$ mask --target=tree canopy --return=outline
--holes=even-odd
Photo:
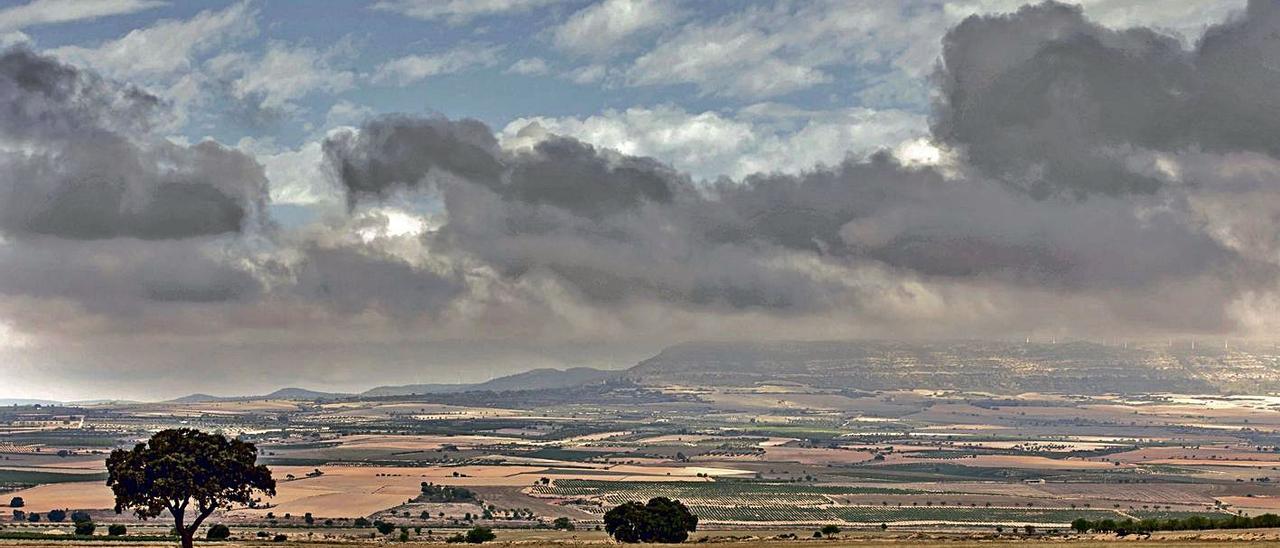
[[[107,460],[108,477],[107,484],[114,492],[117,513],[130,508],[141,519],[155,518],[166,511],[172,515],[183,546],[189,548],[193,545],[193,537],[200,524],[217,509],[231,509],[234,505],[255,502],[259,493],[274,497],[276,484],[267,466],[256,464],[257,449],[253,444],[187,428],[163,430],[157,433],[146,443],[136,445],[132,450],[116,449]],[[185,520],[189,512],[196,516],[189,523]]]
[[[691,513],[680,501],[662,497],[651,498],[645,505],[634,501],[622,504],[608,511],[604,516],[605,530],[618,541],[627,543],[644,542],[680,543],[687,540],[689,532],[696,531],[698,518]]]

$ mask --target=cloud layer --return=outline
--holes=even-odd
[[[1002,15],[964,17],[935,45],[904,46],[900,36],[884,36],[884,52],[847,43],[891,14],[869,9],[863,19],[832,19],[830,3],[752,9],[673,29],[674,2],[610,2],[574,11],[548,39],[580,59],[608,59],[593,42],[600,34],[672,36],[622,72],[603,73],[625,84],[685,82],[708,94],[769,97],[839,76],[849,50],[931,74],[934,96],[925,134],[922,115],[896,110],[840,109],[827,119],[768,101],[730,112],[693,113],[672,105],[607,111],[595,117],[528,117],[497,129],[477,120],[405,115],[375,117],[351,102],[329,109],[336,126],[293,151],[250,139],[230,146],[164,137],[186,105],[202,100],[151,78],[187,71],[259,111],[287,112],[313,89],[345,90],[361,72],[395,85],[475,65],[498,66],[498,50],[483,46],[346,71],[329,62],[344,51],[270,42],[261,55],[177,49],[153,65],[112,64],[113,55],[200,25],[212,37],[256,33],[245,3],[90,49],[63,48],[57,59],[19,47],[0,54],[0,331],[22,333],[39,345],[102,343],[118,354],[152,345],[199,350],[272,344],[300,348],[290,363],[304,361],[309,343],[398,348],[434,341],[657,344],[693,338],[979,337],[1040,332],[1069,335],[1266,334],[1280,326],[1279,146],[1280,88],[1280,6],[1262,0],[1190,41],[1153,28],[1101,26],[1076,7],[1047,2]],[[453,23],[541,6],[546,2],[449,3],[393,1],[378,8]],[[811,52],[793,24],[777,26],[774,17],[813,21],[816,36],[842,36],[839,48]],[[740,70],[740,53],[780,72],[767,79]],[[286,206],[318,204],[311,219],[289,220]],[[552,69],[532,56],[514,72],[534,76]],[[735,55],[714,56],[703,48],[719,44]],[[902,143],[879,151],[866,141]]]

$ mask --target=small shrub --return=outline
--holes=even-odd
[[[229,538],[231,533],[229,527],[223,524],[215,524],[210,526],[206,532],[206,540],[221,540]]]
[[[93,535],[96,529],[96,525],[91,521],[76,521],[73,534],[81,536],[89,536]]]
[[[489,527],[476,526],[469,530],[466,534],[465,538],[466,542],[476,544],[482,543],[493,540],[497,537],[496,536]]]
[[[123,524],[112,524],[108,526],[108,535],[113,537],[124,536],[127,534],[127,527]]]

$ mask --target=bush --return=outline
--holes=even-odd
[[[446,539],[446,542],[451,544],[458,543],[463,543],[467,541],[466,537],[462,533],[457,533],[452,535]]]
[[[13,508],[20,508],[25,506],[25,502],[23,498],[24,497],[16,496],[10,500],[9,506]]]
[[[67,516],[67,511],[59,509],[54,509],[47,512],[47,517],[49,521],[54,522],[63,522]]]
[[[821,527],[820,532],[825,536],[833,536],[839,534],[841,531],[840,527],[834,524],[828,524]]]
[[[476,544],[494,540],[496,536],[489,527],[476,526],[469,530],[466,534],[465,538],[466,542]]]
[[[82,522],[93,521],[89,513],[85,511],[73,511],[70,516],[72,521],[76,523]]]
[[[228,526],[218,523],[220,524],[215,524],[209,527],[206,532],[206,540],[222,540],[230,537],[231,532]]]
[[[34,523],[40,521],[40,513],[32,512],[27,515],[27,521]]]
[[[25,521],[26,519],[26,514],[23,510],[12,510],[12,520],[16,522]]]
[[[375,521],[374,525],[380,534],[385,535],[389,534],[395,530],[394,524],[386,522],[380,521]]]
[[[363,517],[359,517],[354,520],[353,525],[359,528],[368,528],[371,524],[369,520]]]
[[[273,542],[284,542],[288,540],[288,539],[287,535],[283,534],[277,534],[272,538]]]
[[[642,542],[681,543],[687,540],[689,532],[696,531],[698,518],[691,513],[680,501],[662,497],[655,497],[643,505],[638,502],[627,502],[608,511],[604,516],[605,530],[618,541],[627,543]]]
[[[124,536],[127,534],[127,527],[122,524],[111,524],[108,528],[108,535],[113,537]]]
[[[91,521],[76,521],[73,534],[83,536],[88,536],[93,535],[96,529],[96,525]]]
[[[553,528],[559,530],[573,531],[576,528],[569,518],[565,517],[557,517],[553,522]]]

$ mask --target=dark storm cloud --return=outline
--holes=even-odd
[[[428,242],[434,252],[476,257],[512,280],[533,273],[551,273],[590,301],[605,304],[641,297],[683,305],[799,311],[821,310],[858,297],[861,282],[852,270],[836,275],[821,272],[821,265],[845,269],[878,264],[929,277],[962,279],[984,277],[1031,286],[1064,289],[1138,288],[1161,279],[1198,276],[1238,258],[1172,211],[1136,217],[1131,201],[1102,197],[1089,200],[1035,200],[981,179],[950,181],[932,169],[906,169],[886,155],[797,176],[754,176],[740,182],[721,182],[704,193],[653,161],[600,152],[569,139],[555,138],[529,151],[507,154],[494,151],[484,163],[502,168],[477,182],[456,172],[435,183],[448,212],[449,222]],[[391,151],[448,149],[437,144],[379,140],[377,145]],[[352,150],[360,158],[390,156],[377,150]],[[429,154],[413,157],[418,165],[440,166]],[[426,181],[428,172],[399,174],[403,180]],[[330,160],[344,164],[340,154]]]
[[[1214,151],[1256,151],[1276,155],[1280,148],[1274,136],[1280,129],[1280,99],[1274,91],[1280,84],[1280,73],[1271,61],[1280,55],[1280,3],[1265,0],[1251,2],[1245,17],[1210,29],[1192,52],[1185,50],[1177,39],[1146,28],[1111,30],[1086,20],[1081,7],[1050,3],[1027,6],[1008,16],[972,16],[946,34],[941,69],[936,76],[940,93],[934,115],[934,136],[965,151],[971,164],[989,175],[1040,197],[1061,192],[1075,195],[1152,193],[1163,185],[1159,177],[1134,171],[1125,159],[1136,150],[1179,151],[1190,147]]]
[[[305,257],[296,268],[296,292],[311,301],[327,303],[344,313],[358,313],[372,308],[398,318],[410,318],[422,315],[434,315],[466,289],[457,273],[442,274],[426,268],[413,265],[396,256],[370,249],[358,249],[350,247],[325,247],[313,246],[304,250]]]
[[[496,186],[503,169],[498,160],[498,144],[491,131],[482,123],[472,120],[450,121],[442,118],[420,119],[397,117],[370,123],[358,134],[346,132],[329,139],[324,143],[324,153],[343,183],[351,201],[364,197],[380,197],[397,188],[415,188],[426,184],[425,176],[436,171],[448,172],[491,187]]]
[[[163,114],[158,99],[132,86],[115,83],[20,48],[0,53],[0,173],[0,231],[16,236],[45,235],[81,240],[129,237],[148,239],[174,239],[238,232],[265,206],[266,181],[261,168],[251,157],[211,142],[184,147],[153,136],[151,125]]]
[[[389,117],[367,123],[359,133],[342,133],[324,142],[325,153],[352,200],[362,197],[381,197],[398,188],[415,188],[432,184],[426,179],[433,174],[447,174],[487,188],[509,199],[531,204],[548,204],[591,216],[633,208],[643,201],[669,202],[674,192],[673,187],[686,182],[671,169],[652,159],[623,157],[610,161],[597,154],[593,147],[572,139],[553,138],[538,144],[534,153],[514,158],[503,154],[490,128],[478,121],[468,119],[453,121],[442,118],[418,119],[403,117]]]
[[[448,222],[425,241],[432,253],[478,259],[509,280],[549,274],[592,303],[608,306],[638,298],[682,306],[800,312],[859,306],[880,289],[873,272],[893,272],[929,283],[970,282],[1108,298],[1125,318],[1179,328],[1227,325],[1224,304],[1243,291],[1268,287],[1276,279],[1275,261],[1242,247],[1205,211],[1231,190],[1210,170],[1184,169],[1185,180],[1152,166],[1187,151],[1272,153],[1275,141],[1261,138],[1276,112],[1274,94],[1262,93],[1276,73],[1266,61],[1279,27],[1275,4],[1255,2],[1245,17],[1211,29],[1195,50],[1187,51],[1178,40],[1148,29],[1111,30],[1087,21],[1079,8],[1046,2],[1006,16],[969,18],[946,36],[933,129],[937,139],[965,153],[959,176],[948,177],[933,168],[906,168],[885,154],[795,176],[759,175],[699,188],[686,177],[655,161],[597,149],[572,139],[554,136],[526,150],[503,151],[480,122],[398,117],[378,120],[326,142],[327,157],[353,202],[402,190],[427,190],[440,196]],[[1196,323],[1137,304],[1174,290],[1182,292],[1177,302],[1218,303],[1217,310],[1198,310]],[[1230,108],[1259,115],[1252,126],[1215,118],[1232,88],[1218,80],[1249,79]],[[1234,186],[1257,192],[1257,181]]]
[[[106,315],[117,320],[144,315],[154,306],[231,301],[247,301],[259,295],[263,288],[257,279],[222,256],[184,241],[164,241],[118,240],[107,246],[100,241],[84,241],[36,237],[0,246],[0,294],[78,302],[87,312]],[[24,314],[37,314],[39,310],[30,310]]]
[[[252,231],[267,199],[261,168],[246,155],[211,142],[185,147],[155,137],[166,108],[152,96],[18,49],[0,57],[0,198],[0,294],[71,301],[102,316],[145,317],[148,311],[218,310],[226,316],[187,314],[183,324],[240,334],[261,326],[300,331],[316,326],[362,336],[426,325],[450,336],[487,328],[506,334],[665,337],[669,317],[714,326],[740,319],[756,335],[791,323],[902,327],[933,321],[934,333],[973,336],[1044,317],[1087,329],[1098,315],[1114,326],[1144,330],[1224,330],[1236,327],[1232,303],[1247,294],[1271,295],[1277,276],[1279,202],[1274,193],[1276,109],[1271,58],[1279,23],[1272,4],[1254,3],[1246,15],[1211,29],[1193,50],[1151,29],[1110,30],[1092,23],[1076,8],[1049,3],[1004,16],[970,18],[946,35],[933,137],[959,154],[941,167],[906,166],[886,152],[795,175],[761,174],[703,185],[655,159],[629,156],[556,135],[519,148],[504,148],[481,121],[399,116],[371,120],[357,130],[337,132],[323,142],[325,166],[346,193],[348,212],[294,229]]]

